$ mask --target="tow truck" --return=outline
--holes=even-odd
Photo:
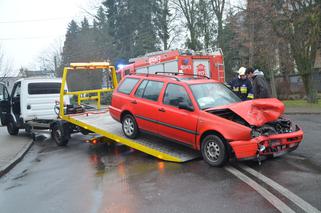
[[[69,67],[64,67],[60,93],[60,99],[59,106],[57,106],[59,113],[59,118],[56,122],[52,124],[52,137],[57,144],[61,146],[66,145],[68,141],[73,133],[82,132],[84,135],[90,133],[95,136],[88,140],[87,141],[94,144],[112,141],[125,145],[153,156],[160,159],[173,162],[185,162],[200,157],[199,153],[187,147],[181,145],[168,142],[160,138],[156,138],[152,136],[146,135],[137,139],[130,139],[125,136],[122,131],[121,125],[110,116],[108,107],[103,107],[101,104],[101,94],[113,91],[118,85],[115,67],[106,62],[94,62],[90,63],[71,63]],[[88,90],[68,91],[65,89],[67,80],[68,73],[80,71],[83,70],[90,72],[96,70],[108,70],[108,75],[112,82],[111,87],[107,88]],[[77,106],[73,106],[64,104],[65,96],[77,96]],[[85,101],[92,101],[96,102],[96,107],[85,107],[81,103]]]

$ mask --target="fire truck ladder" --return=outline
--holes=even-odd
[[[114,89],[117,86],[117,81],[115,68],[107,63],[75,63],[64,69],[60,94],[60,109],[63,109],[63,100],[65,95],[78,95],[78,102],[85,100],[97,100],[97,111],[88,111],[76,114],[65,114],[64,110],[60,110],[60,114],[59,116],[61,119],[111,140],[128,146],[163,160],[175,162],[185,162],[199,157],[201,155],[196,151],[184,146],[169,142],[159,138],[142,133],[138,139],[130,139],[125,136],[122,131],[121,124],[113,120],[109,113],[108,109],[100,109],[100,93],[112,91],[113,89],[108,89],[92,90],[68,92],[64,91],[68,71],[73,71],[81,69],[89,70],[98,69],[107,69],[111,70]],[[94,96],[82,97],[85,94],[89,94],[94,93],[98,95]]]

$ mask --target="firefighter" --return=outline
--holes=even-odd
[[[238,76],[229,82],[228,85],[237,96],[243,101],[249,100],[253,99],[252,86],[251,82],[247,77],[245,74],[246,70],[246,68],[245,67],[241,67],[238,71]]]

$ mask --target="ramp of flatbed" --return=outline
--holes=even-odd
[[[83,113],[85,114],[79,114],[67,115],[69,121],[75,124],[92,131],[98,134],[111,139],[115,141],[126,145],[135,149],[164,160],[175,162],[185,162],[199,157],[200,153],[194,150],[184,146],[171,142],[152,136],[146,134],[142,134],[136,139],[129,139],[123,134],[121,124],[114,120],[112,118],[107,110],[106,111]]]

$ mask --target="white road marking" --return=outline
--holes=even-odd
[[[268,201],[276,208],[281,212],[284,213],[293,213],[296,211],[294,211],[288,206],[278,198],[270,192],[256,182],[252,179],[247,176],[240,171],[233,167],[229,166],[225,166],[224,168],[228,171],[247,184],[255,190]]]
[[[239,166],[244,170],[261,180],[276,190],[283,195],[288,199],[298,206],[306,212],[313,213],[321,213],[321,211],[320,211],[311,205],[295,194],[284,187],[277,183],[271,179],[265,176],[251,168],[246,166],[241,166],[243,165]]]

